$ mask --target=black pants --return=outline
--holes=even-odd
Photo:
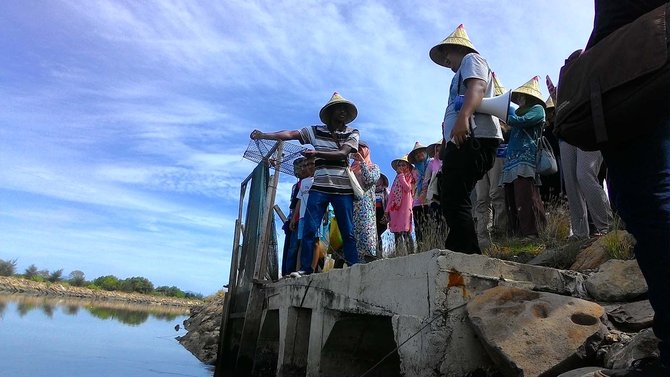
[[[443,165],[441,179],[439,183],[441,189],[440,194],[442,210],[449,232],[444,246],[449,250],[472,254],[481,252],[478,243],[472,212],[472,206],[470,195],[477,181],[483,177],[486,172],[492,168],[497,148],[500,142],[498,139],[470,138],[458,148],[454,143],[449,142],[442,154]]]

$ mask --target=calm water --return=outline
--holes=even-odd
[[[175,336],[184,336],[185,330],[175,331],[175,324],[181,324],[188,317],[185,310],[143,305],[113,303],[101,301],[79,300],[0,294],[0,377],[40,377],[169,376],[180,376],[211,377],[214,369],[201,363],[175,340]]]

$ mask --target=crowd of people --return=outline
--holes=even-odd
[[[600,237],[612,228],[612,210],[602,180],[604,171],[608,169],[609,194],[626,227],[638,239],[634,251],[649,286],[649,299],[657,314],[654,329],[660,340],[661,359],[668,365],[670,354],[667,343],[670,338],[670,308],[661,293],[668,282],[670,213],[669,194],[669,123],[668,116],[652,117],[653,109],[642,115],[659,124],[653,133],[636,139],[621,149],[586,152],[555,137],[552,132],[557,90],[547,75],[546,82],[550,97],[546,100],[540,91],[540,79],[537,75],[511,92],[511,107],[503,117],[476,111],[484,99],[504,94],[504,89],[495,74],[470,40],[461,24],[454,32],[430,50],[429,55],[434,62],[453,71],[440,140],[426,146],[418,142],[404,155],[390,162],[396,174],[391,184],[371,158],[370,145],[361,140],[359,131],[349,125],[359,113],[352,102],[335,93],[319,113],[323,125],[306,127],[300,130],[265,133],[254,129],[251,139],[294,140],[314,146],[295,162],[295,173],[299,181],[294,185],[282,269],[283,276],[298,277],[316,272],[322,255],[321,240],[329,239],[330,245],[334,250],[333,229],[338,231],[341,248],[336,257],[338,265],[364,263],[381,257],[381,234],[388,229],[393,234],[396,253],[414,253],[427,245],[464,253],[479,253],[491,245],[492,235],[506,234],[532,240],[540,235],[546,223],[546,203],[566,200],[570,215],[570,238]],[[614,30],[666,1],[651,0],[635,3],[596,2],[596,22],[587,49]],[[540,176],[538,172],[538,149],[544,135],[549,140],[558,159],[558,171],[551,175]],[[663,366],[654,366],[658,372],[638,374],[639,365],[629,370],[596,372],[598,376],[666,375]]]

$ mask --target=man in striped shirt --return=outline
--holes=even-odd
[[[316,169],[314,175],[314,181],[310,191],[304,220],[303,237],[300,260],[301,270],[290,275],[294,277],[311,274],[313,270],[311,265],[319,226],[329,203],[333,206],[337,222],[343,241],[344,258],[349,266],[359,262],[353,231],[353,191],[347,170],[349,154],[358,152],[359,130],[346,126],[357,117],[357,110],[355,105],[335,92],[330,100],[320,111],[320,119],[326,125],[306,127],[300,130],[265,133],[255,129],[250,135],[251,139],[288,140],[297,140],[302,144],[311,144],[315,150],[305,150],[302,154],[306,157],[314,157]]]

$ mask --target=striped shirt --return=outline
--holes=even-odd
[[[353,195],[353,192],[349,176],[346,170],[348,166],[348,158],[341,161],[328,160],[321,158],[315,158],[315,166],[314,181],[311,190],[329,194],[348,195]],[[301,144],[311,144],[316,151],[332,152],[339,151],[341,145],[348,145],[352,148],[351,153],[357,152],[359,139],[359,130],[347,126],[345,130],[334,132],[337,142],[333,137],[333,135],[327,126],[309,126],[300,130]]]

